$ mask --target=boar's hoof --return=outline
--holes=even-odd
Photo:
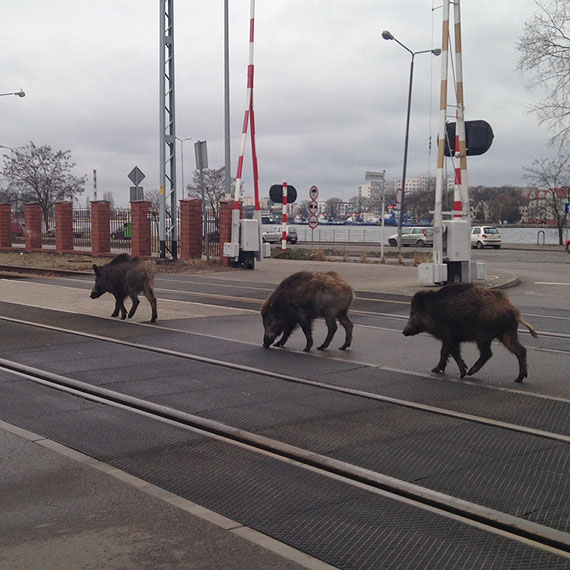
[[[311,348],[311,345],[306,345],[304,349],[302,350],[305,352],[310,352]]]
[[[520,383],[522,383],[523,379],[527,377],[528,375],[526,372],[524,373],[520,373],[518,377],[515,380],[515,382]]]
[[[319,347],[318,345],[317,350],[321,350],[320,351],[326,350],[327,346],[323,345],[320,346]]]
[[[430,371],[439,374],[443,374],[445,371],[445,369],[438,366],[436,366]]]

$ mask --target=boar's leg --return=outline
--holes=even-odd
[[[346,333],[345,338],[345,342],[340,348],[340,350],[344,350],[351,346],[352,339],[353,325],[352,321],[347,317],[346,311],[338,316],[339,323],[344,327]]]
[[[148,285],[143,289],[143,293],[149,302],[151,306],[152,313],[151,318],[151,322],[155,322],[157,319],[157,302],[152,288]]]
[[[515,381],[516,382],[522,382],[522,380],[528,376],[527,365],[527,352],[525,347],[521,345],[518,339],[518,335],[516,331],[511,331],[500,336],[499,339],[505,346],[510,351],[517,357],[519,365],[519,374]]]
[[[451,346],[451,354],[455,361],[459,369],[460,373],[460,377],[462,378],[466,375],[467,371],[467,366],[461,356],[459,342]]]
[[[113,317],[117,317],[120,311],[121,313],[121,319],[125,319],[127,315],[127,312],[123,302],[124,298],[121,296],[117,294],[115,294],[115,308],[111,316]]]
[[[491,346],[492,338],[481,338],[477,339],[477,345],[479,349],[480,353],[480,357],[471,368],[468,372],[468,375],[472,375],[479,371],[487,361],[491,358],[492,354]]]
[[[132,318],[134,315],[140,302],[140,301],[136,295],[130,295],[131,300],[132,302],[132,306],[128,314],[128,318]]]
[[[287,323],[284,328],[283,333],[281,338],[278,342],[274,344],[274,346],[279,347],[280,347],[284,346],[295,327],[295,324]]]
[[[326,317],[326,321],[328,332],[324,342],[316,348],[319,350],[324,350],[328,347],[334,336],[338,328],[335,317]]]
[[[465,376],[467,370],[467,366],[461,357],[460,348],[460,343],[448,340],[442,340],[442,345],[440,355],[440,359],[437,365],[431,371],[435,373],[444,373],[446,368],[450,354],[454,359],[459,369],[461,378]]]
[[[442,345],[440,353],[440,359],[438,363],[431,371],[435,373],[444,373],[451,350],[451,346],[448,341],[442,340]]]
[[[306,345],[304,349],[305,352],[309,352],[313,346],[312,327],[312,323],[310,318],[303,316],[299,323],[305,335],[306,339]]]

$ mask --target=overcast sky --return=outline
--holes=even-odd
[[[268,195],[268,187],[285,179],[306,199],[310,185],[318,185],[321,198],[351,198],[368,170],[386,170],[386,178],[401,177],[410,57],[396,42],[382,40],[380,31],[387,29],[413,51],[440,47],[442,23],[438,0],[257,0],[255,23],[255,81],[254,98],[261,195]],[[89,175],[86,191],[93,196],[92,171],[97,170],[99,196],[111,190],[118,206],[128,203],[129,173],[136,164],[146,174],[145,191],[159,188],[159,0],[98,0],[86,3],[73,0],[0,0],[3,11],[0,40],[1,93],[24,89],[26,97],[1,97],[0,146],[17,147],[32,142],[71,152],[75,175]],[[516,43],[525,22],[536,10],[535,0],[480,0],[461,3],[466,119],[485,119],[492,125],[496,137],[488,154],[468,158],[468,185],[524,185],[523,166],[550,153],[549,133],[538,125],[528,106],[541,95],[525,89],[525,79],[517,69]],[[176,135],[193,140],[184,143],[184,176],[187,184],[195,167],[194,141],[207,139],[210,168],[224,166],[223,29],[223,1],[175,1]],[[429,54],[416,55],[407,176],[435,174],[441,60]],[[231,126],[232,177],[236,175],[245,103],[249,40],[249,0],[230,0]],[[253,195],[251,153],[248,140],[244,168],[245,195]],[[430,134],[434,149],[429,153]]]

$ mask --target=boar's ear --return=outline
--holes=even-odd
[[[424,304],[426,293],[425,291],[417,291],[419,292],[415,293],[412,299],[412,308],[415,310],[422,310],[424,306]]]
[[[93,266],[92,267],[96,276],[99,275],[99,269],[97,265],[93,264]]]

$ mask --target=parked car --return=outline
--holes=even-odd
[[[471,232],[471,244],[472,248],[482,249],[487,246],[490,246],[499,249],[502,244],[501,236],[499,230],[493,226],[473,226]]]
[[[51,228],[47,230],[46,230],[45,234],[47,238],[48,237],[54,238],[56,236],[56,232],[55,228]],[[73,232],[73,237],[78,238],[79,238],[83,237],[84,233],[83,231],[78,230],[74,229]]]
[[[568,239],[565,244],[565,248],[568,253],[570,253],[570,239]]]
[[[265,230],[262,234],[262,238],[263,242],[274,243],[279,243],[282,239],[283,229],[283,225],[275,225],[277,226],[272,226]],[[288,225],[287,228],[287,242],[293,244],[297,243],[298,236],[295,228]]]
[[[412,246],[421,247],[433,245],[433,227],[402,227],[402,246]],[[388,241],[389,245],[396,247],[398,244],[398,232],[389,236]]]

